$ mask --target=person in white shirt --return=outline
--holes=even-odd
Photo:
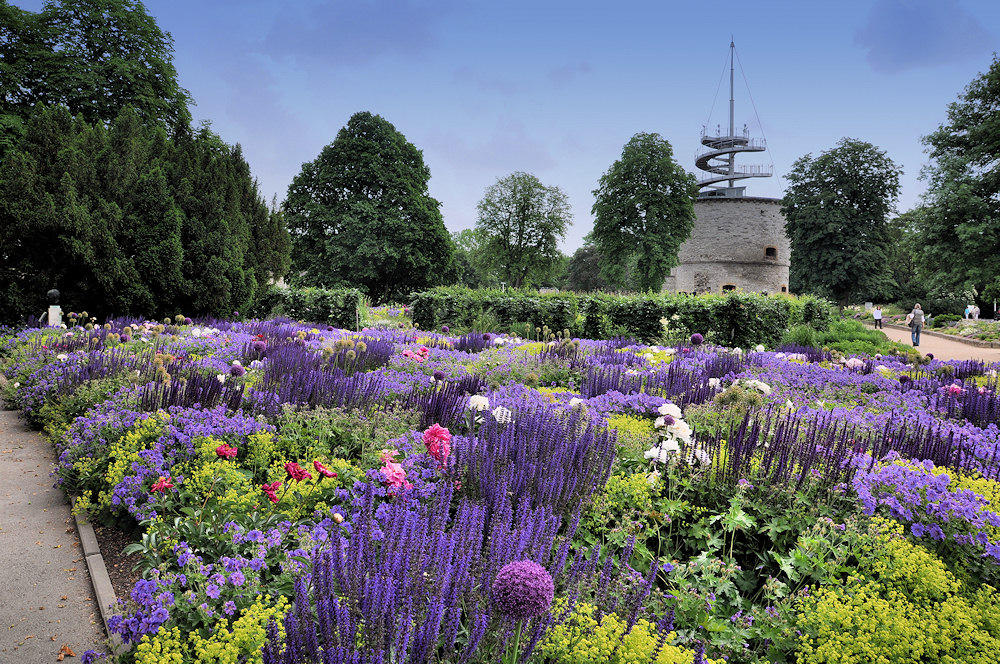
[[[874,325],[876,329],[882,329],[882,311],[880,305],[876,305],[873,310]]]

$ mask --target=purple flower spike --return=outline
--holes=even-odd
[[[544,567],[531,560],[523,560],[509,563],[503,567],[497,575],[492,586],[493,596],[499,610],[507,616],[515,620],[522,620],[544,614],[550,607],[554,594],[554,585],[551,575]]]
[[[690,338],[690,343],[695,346],[699,346],[703,343],[704,339],[703,335],[699,333],[693,333]]]

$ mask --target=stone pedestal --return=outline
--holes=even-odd
[[[50,327],[59,327],[62,323],[62,311],[60,305],[50,305],[48,309],[47,324]]]

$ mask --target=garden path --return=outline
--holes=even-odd
[[[54,486],[50,474],[55,458],[52,446],[39,434],[30,430],[19,419],[16,411],[0,410],[0,621],[0,664],[28,664],[60,661],[63,647],[73,651],[78,658],[88,649],[105,652],[105,636],[97,599],[91,581],[84,553],[70,508],[62,492]]]
[[[935,359],[944,360],[968,360],[973,359],[994,362],[1000,362],[1000,349],[975,346],[945,338],[928,334],[921,334],[919,350],[924,354],[932,353]],[[887,325],[882,331],[891,339],[909,345],[911,344],[911,337],[909,328]]]

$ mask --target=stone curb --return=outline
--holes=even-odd
[[[108,621],[112,614],[112,607],[117,605],[117,598],[101,553],[95,531],[90,523],[81,519],[79,515],[74,515],[78,532],[89,572],[105,628],[105,632],[109,637],[110,645],[112,654],[117,656],[127,652],[130,648],[125,645],[118,634],[113,634],[108,627]]]
[[[921,335],[928,335],[940,338],[954,341],[968,345],[983,348],[1000,348],[1000,342],[992,342],[965,338],[955,335],[945,334],[924,328],[921,332]],[[907,331],[910,329],[908,326],[890,323],[888,324],[883,321],[883,326],[890,327],[895,329]],[[875,328],[871,322],[865,324],[870,325],[874,330]]]

